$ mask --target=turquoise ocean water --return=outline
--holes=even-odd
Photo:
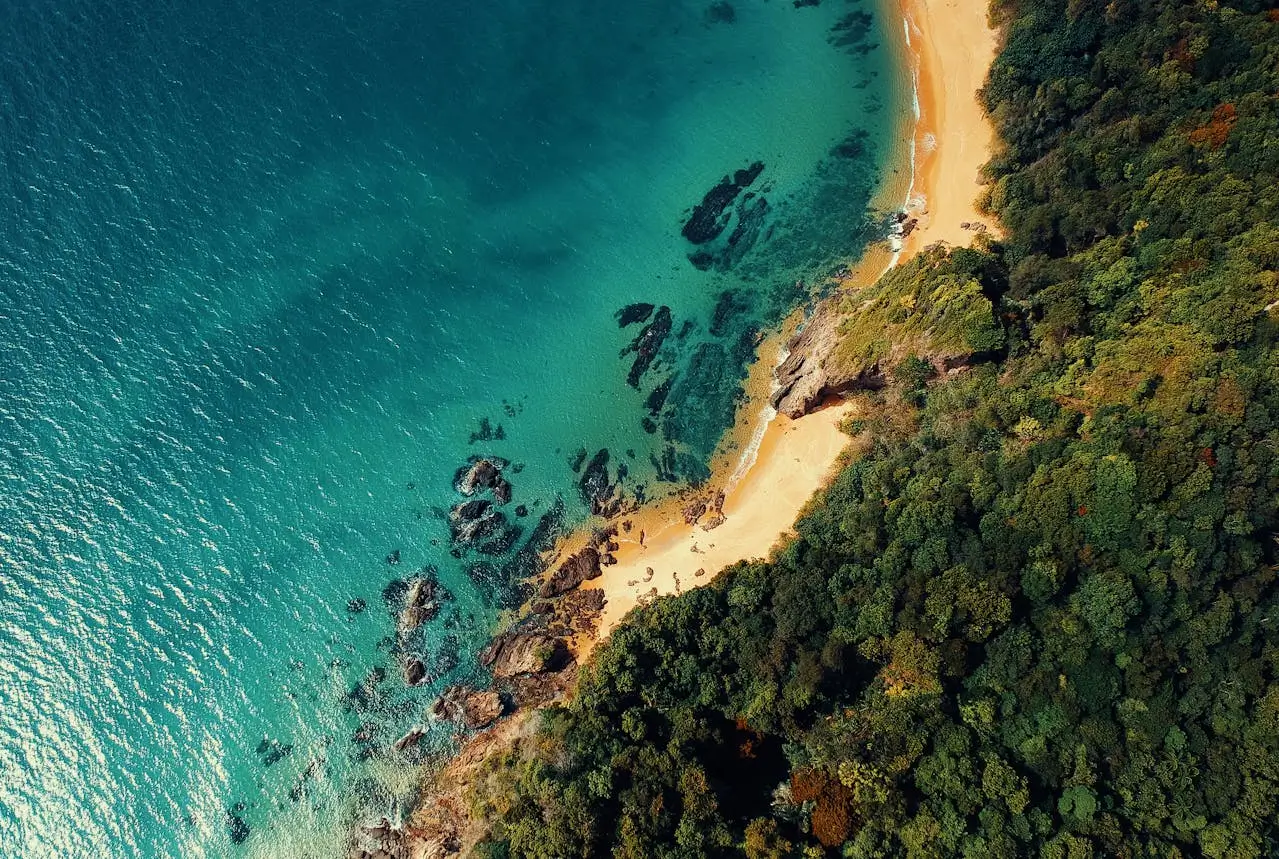
[[[11,0],[0,7],[0,160],[6,200],[0,219],[0,856],[102,857],[329,856],[354,815],[393,809],[412,796],[414,758],[388,750],[446,684],[481,676],[473,658],[512,589],[510,560],[552,509],[564,528],[585,516],[573,460],[606,447],[632,493],[698,479],[723,428],[757,328],[777,322],[811,283],[884,231],[868,208],[909,105],[891,45],[900,26],[867,0],[593,3],[576,0],[497,0],[493,3]],[[509,459],[511,553],[451,552],[446,520],[455,470],[475,454]],[[395,628],[382,589],[429,566],[454,596],[416,647],[438,679],[406,688],[387,643]],[[733,201],[723,234],[697,247],[680,234],[693,206],[723,178],[758,161],[764,169]],[[614,312],[633,301],[670,307],[671,332],[635,386],[627,384],[639,325],[619,329]],[[369,700],[350,694],[379,665],[388,673]]]

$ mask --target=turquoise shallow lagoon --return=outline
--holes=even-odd
[[[564,528],[586,517],[573,460],[607,448],[629,491],[653,495],[699,476],[726,425],[755,332],[778,321],[812,283],[882,233],[882,219],[868,210],[909,105],[890,45],[899,27],[869,2],[520,2],[459,3],[15,0],[0,7],[0,158],[8,203],[0,216],[0,856],[143,857],[324,856],[337,853],[352,814],[391,809],[411,798],[415,759],[389,749],[446,684],[481,675],[474,659],[504,602],[518,597],[509,562],[550,510]],[[509,459],[511,552],[449,551],[454,472],[475,454]],[[395,629],[382,589],[426,566],[454,596],[415,646],[436,676],[418,688],[405,687],[388,642]],[[716,237],[695,245],[682,233],[697,204],[725,178],[758,162],[764,167],[727,205]],[[644,372],[632,375],[639,324],[621,329],[614,313],[634,301],[668,307],[671,327]],[[371,703],[350,694],[377,667],[387,669]]]

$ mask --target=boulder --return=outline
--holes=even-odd
[[[539,594],[544,600],[561,595],[580,586],[582,582],[597,578],[601,575],[599,551],[593,547],[587,546],[570,557],[553,572],[550,577],[540,588]]]
[[[416,686],[421,684],[425,680],[427,673],[427,669],[425,663],[419,658],[415,656],[408,656],[404,660],[402,664],[403,673],[406,684],[410,686]]]
[[[539,629],[515,628],[500,634],[480,653],[479,662],[491,670],[495,677],[506,678],[526,674],[560,670],[570,662],[571,657],[565,641]]]
[[[470,544],[482,539],[500,528],[505,520],[504,515],[494,509],[490,500],[478,499],[459,503],[450,511],[449,518],[453,541],[459,544]]]
[[[491,489],[501,477],[501,466],[493,460],[481,458],[477,460],[464,470],[456,483],[456,490],[465,496],[471,496],[483,489]]]
[[[608,468],[610,456],[608,449],[601,449],[591,459],[579,481],[579,489],[583,498],[591,509],[592,513],[597,515],[611,504],[616,488],[611,481]]]
[[[440,718],[456,722],[471,730],[479,730],[491,724],[503,715],[505,707],[501,698],[497,692],[490,690],[477,690],[462,686],[455,686],[449,688],[435,703],[432,708],[433,714]]]
[[[407,637],[423,624],[433,620],[439,613],[440,607],[437,597],[438,582],[432,577],[420,577],[409,580],[404,596],[404,604],[399,614],[397,626],[397,632],[401,639]]]

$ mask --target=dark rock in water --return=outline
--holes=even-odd
[[[507,678],[523,674],[559,671],[570,663],[572,658],[565,641],[539,629],[515,628],[500,634],[480,653],[479,660],[483,666],[490,668],[495,677]]]
[[[752,184],[764,169],[763,162],[754,162],[750,167],[739,170],[731,177],[726,176],[704,196],[702,202],[694,207],[693,212],[681,231],[683,236],[693,244],[704,244],[718,237],[727,225],[726,211],[743,189]]]
[[[515,509],[515,515],[522,518],[528,516],[529,512],[527,506],[523,505],[518,505]]]
[[[491,502],[482,499],[459,503],[450,511],[450,520],[454,522],[472,522],[483,518],[491,510]]]
[[[652,321],[645,326],[631,344],[622,351],[620,358],[634,351],[636,357],[628,374],[627,381],[633,387],[638,388],[640,379],[653,363],[672,328],[672,316],[669,307],[662,306]]]
[[[659,428],[653,418],[645,417],[641,421],[641,425],[645,432],[649,434],[655,434]]]
[[[405,580],[399,579],[394,579],[385,586],[382,591],[382,599],[388,608],[394,610],[397,606],[402,605],[405,594],[408,588],[408,584]]]
[[[578,449],[570,460],[569,463],[571,470],[576,473],[580,471],[588,456],[588,452],[584,447]]]
[[[494,556],[505,554],[511,550],[522,535],[524,529],[517,525],[506,525],[503,516],[502,525],[490,539],[476,545],[476,549],[483,554]]]
[[[386,670],[380,666],[375,666],[347,695],[347,706],[361,712],[378,707],[382,702],[381,694],[378,689],[379,685],[385,680]]]
[[[477,730],[488,726],[502,716],[505,711],[504,703],[497,692],[489,690],[477,690],[462,686],[455,686],[450,688],[432,705],[432,712],[436,717],[456,722],[471,730]]]
[[[728,248],[719,262],[722,271],[739,262],[754,245],[762,233],[765,220],[770,208],[768,201],[761,196],[748,206],[743,206],[739,212],[739,221],[727,241]]]
[[[831,35],[828,40],[834,46],[856,55],[864,55],[874,48],[875,44],[869,40],[873,24],[873,17],[865,11],[857,10],[842,17],[831,29]]]
[[[391,565],[396,565],[400,563],[401,554],[399,549],[395,549],[390,554],[386,556],[386,562]]]
[[[421,684],[426,677],[427,671],[425,663],[419,658],[415,656],[409,656],[403,662],[402,666],[403,674],[406,684],[410,686],[416,686]]]
[[[670,376],[654,388],[647,397],[645,403],[645,407],[649,412],[650,416],[655,417],[660,413],[665,404],[666,400],[669,395],[675,376]]]
[[[352,614],[357,614],[361,613],[366,609],[367,605],[366,601],[361,598],[353,598],[347,602],[347,611]]]
[[[793,6],[797,9],[807,7],[816,7],[820,5],[820,0],[793,0]]]
[[[413,728],[401,737],[394,743],[393,748],[398,752],[403,752],[418,744],[426,735],[425,731],[419,728]]]
[[[492,491],[496,504],[503,505],[510,501],[512,493],[512,486],[501,473],[509,464],[506,460],[495,457],[473,459],[470,464],[459,470],[454,481],[456,490],[467,497],[483,490]]]
[[[594,514],[598,514],[612,500],[615,490],[610,478],[608,467],[610,457],[607,449],[601,449],[592,458],[579,481],[579,489],[583,499]]]
[[[242,844],[248,839],[251,829],[240,815],[229,809],[226,814],[226,824],[230,840],[235,844]]]
[[[736,318],[748,312],[750,308],[749,301],[739,292],[732,290],[725,290],[719,294],[712,316],[709,331],[712,336],[723,337],[730,332],[730,323]]]
[[[505,518],[503,514],[494,509],[490,501],[481,499],[459,503],[449,514],[450,525],[454,542],[458,544],[468,544],[477,542],[491,534],[503,525]]]
[[[455,487],[462,495],[471,496],[481,489],[493,489],[501,478],[501,470],[505,465],[505,461],[485,458],[480,458],[460,470],[455,481]]]
[[[545,569],[543,553],[551,547],[562,528],[565,509],[562,499],[556,499],[554,505],[539,518],[538,522],[523,545],[508,562],[504,563],[503,572],[507,582],[527,582],[539,576]]]
[[[322,770],[326,761],[322,756],[311,760],[299,776],[289,792],[290,800],[297,803],[308,794],[308,783],[318,777]]]
[[[714,267],[716,260],[715,255],[705,250],[699,250],[688,257],[693,266],[700,271],[709,271]]]
[[[735,22],[736,18],[736,11],[732,4],[724,0],[713,3],[707,8],[705,16],[707,22],[712,24],[721,23],[730,24]]]
[[[485,562],[478,562],[469,565],[467,568],[467,575],[476,583],[482,585],[491,586],[497,583],[500,578],[499,570],[491,563]]]
[[[504,428],[500,423],[495,428],[487,417],[481,419],[480,423],[479,430],[470,434],[469,443],[474,444],[481,441],[504,440],[507,436]]]
[[[635,303],[623,307],[614,314],[620,328],[624,328],[632,324],[644,322],[650,317],[656,306],[651,303]]]
[[[397,634],[402,642],[419,627],[438,616],[440,609],[437,593],[439,586],[437,581],[432,575],[415,578],[408,583],[403,599],[403,606],[397,619]]]
[[[764,164],[758,161],[753,163],[748,167],[737,170],[734,174],[734,182],[738,187],[743,189],[752,184],[764,170]]]
[[[857,159],[864,155],[869,136],[867,131],[863,129],[857,129],[847,138],[834,147],[831,154],[837,157],[851,159]]]
[[[282,744],[276,743],[272,749],[263,756],[262,761],[265,766],[271,766],[290,756],[294,748],[292,744]]]
[[[570,557],[556,569],[549,579],[542,586],[538,594],[545,599],[561,595],[578,587],[585,581],[597,578],[601,575],[600,562],[600,553],[593,547],[587,546]]]

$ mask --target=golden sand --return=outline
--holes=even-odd
[[[765,342],[747,388],[748,394],[723,452],[713,465],[712,487],[725,487],[724,523],[712,530],[685,523],[679,500],[644,508],[631,518],[632,529],[619,535],[618,564],[606,568],[602,577],[587,586],[604,588],[607,600],[598,634],[603,639],[635,605],[710,582],[721,569],[742,560],[764,558],[788,536],[803,507],[832,477],[841,454],[851,440],[838,427],[856,406],[850,403],[830,405],[795,421],[766,410],[767,389],[780,347],[793,329],[793,323]],[[997,227],[977,211],[981,167],[989,157],[995,134],[976,96],[997,50],[997,35],[989,26],[983,0],[902,0],[904,52],[916,73],[919,118],[913,125],[915,159],[909,211],[920,222],[903,244],[899,261],[938,241],[967,246],[978,232],[971,225],[986,222],[993,231]],[[890,254],[873,248],[848,279],[852,284],[879,276]]]

